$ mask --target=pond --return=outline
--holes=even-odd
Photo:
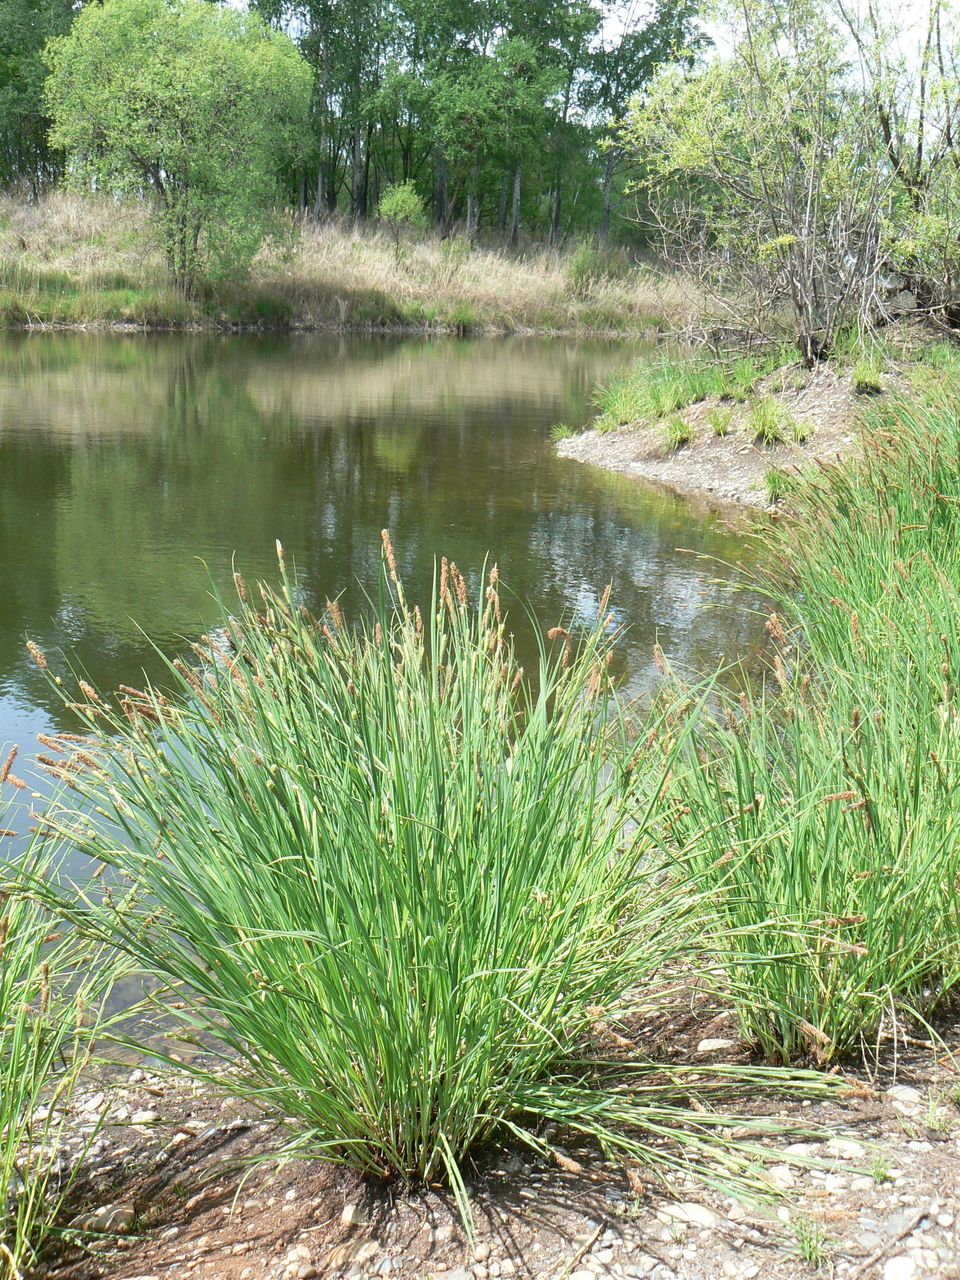
[[[346,612],[356,611],[377,580],[381,527],[390,527],[410,597],[421,600],[429,588],[434,555],[454,558],[476,585],[487,554],[498,561],[505,584],[547,624],[592,617],[606,582],[626,631],[621,657],[631,692],[644,691],[654,678],[652,648],[656,638],[675,661],[707,670],[752,650],[761,629],[748,599],[730,597],[722,562],[743,557],[743,537],[672,496],[554,455],[549,432],[558,419],[577,427],[589,418],[591,389],[637,354],[629,344],[556,340],[409,340],[305,336],[10,334],[0,338],[0,743],[17,741],[30,751],[37,731],[73,727],[24,651],[25,638],[39,642],[57,666],[67,659],[102,688],[159,674],[154,644],[179,651],[212,619],[211,583],[229,593],[233,560],[248,579],[275,574],[275,539],[283,541],[312,607],[340,592]]]

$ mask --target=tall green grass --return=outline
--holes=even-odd
[[[75,934],[57,935],[49,912],[24,890],[27,883],[54,874],[54,854],[42,852],[36,840],[21,864],[0,866],[0,1279],[11,1280],[38,1273],[45,1249],[63,1229],[63,1209],[80,1166],[84,1151],[67,1150],[64,1140],[70,1132],[68,1110],[81,1073],[89,1062],[98,1010],[111,980],[111,965]]]
[[[960,777],[960,377],[941,375],[906,398],[888,401],[868,418],[858,458],[796,479],[790,521],[763,532],[771,566],[761,585],[780,604],[769,628],[776,643],[770,687],[698,729],[698,753],[688,750],[674,775],[665,817],[670,844],[719,914],[711,948],[721,965],[745,1033],[777,1061],[808,1054],[827,1062],[879,1034],[905,1012],[926,1018],[960,980],[960,828],[957,805]]]
[[[516,1139],[543,1150],[542,1123],[551,1120],[658,1168],[691,1167],[707,1179],[755,1181],[762,1154],[723,1136],[717,1101],[757,1075],[748,1069],[659,1068],[638,1054],[608,1063],[611,1030],[648,1005],[665,968],[683,952],[699,904],[665,878],[650,828],[675,747],[644,767],[646,800],[638,807],[622,756],[624,724],[610,685],[608,618],[576,640],[559,628],[546,633],[532,680],[517,664],[502,613],[496,570],[475,605],[457,568],[444,562],[426,615],[406,604],[388,540],[381,597],[368,622],[348,630],[334,605],[318,622],[302,606],[295,576],[250,598],[242,584],[215,637],[200,647],[201,668],[170,663],[167,692],[125,690],[111,703],[86,686],[82,712],[105,738],[93,761],[77,758],[77,808],[58,816],[80,848],[130,880],[129,897],[106,904],[82,898],[63,904],[85,933],[114,943],[170,991],[170,1013],[230,1062],[229,1089],[292,1121],[292,1147],[375,1175],[450,1182],[467,1216],[467,1160],[493,1142]],[[798,1087],[821,1088],[813,1078],[798,1076]]]
[[[650,424],[670,416],[691,405],[711,398],[737,402],[744,402],[763,377],[785,362],[784,352],[777,350],[758,355],[724,359],[704,352],[687,352],[641,360],[627,373],[598,388],[594,397],[598,412],[595,428],[602,433],[630,423]]]

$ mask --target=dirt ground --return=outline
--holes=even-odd
[[[469,1244],[451,1197],[439,1188],[407,1189],[363,1182],[343,1169],[313,1161],[250,1163],[278,1146],[280,1128],[237,1100],[170,1073],[125,1068],[78,1096],[72,1142],[79,1148],[101,1124],[70,1212],[103,1237],[51,1266],[49,1280],[162,1280],[173,1276],[203,1280],[308,1280],[313,1277],[483,1280],[528,1276],[546,1280],[718,1280],[795,1280],[820,1274],[855,1280],[920,1280],[960,1276],[960,1017],[938,1028],[943,1044],[900,1038],[848,1070],[854,1086],[829,1102],[788,1101],[774,1095],[750,1101],[749,1114],[763,1113],[807,1127],[806,1141],[770,1140],[782,1153],[767,1175],[779,1198],[768,1204],[740,1203],[683,1176],[670,1188],[557,1132],[547,1135],[565,1155],[564,1168],[520,1150],[495,1150],[471,1178],[469,1190],[477,1221],[476,1240]],[[666,1061],[749,1061],[730,1016],[694,988],[665,1013],[661,1025],[637,1027],[637,1040]]]
[[[855,442],[857,415],[870,398],[855,394],[849,374],[824,365],[808,373],[795,369],[770,375],[759,383],[757,393],[771,395],[791,416],[811,430],[804,444],[786,443],[773,446],[755,445],[744,428],[748,405],[725,405],[733,414],[728,435],[721,438],[714,436],[706,419],[718,403],[710,400],[690,406],[679,415],[694,430],[692,442],[672,452],[666,450],[658,428],[632,425],[603,435],[591,430],[559,442],[557,449],[560,455],[660,484],[680,493],[698,495],[720,505],[739,504],[762,508],[770,505],[765,486],[765,474],[772,469],[789,471],[820,459],[834,459],[848,452]],[[888,389],[896,378],[887,376]]]

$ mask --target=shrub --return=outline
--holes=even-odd
[[[84,814],[79,847],[131,878],[131,896],[108,911],[69,897],[62,906],[90,935],[108,937],[171,990],[170,1013],[225,1054],[229,1090],[295,1122],[294,1148],[377,1175],[449,1181],[466,1213],[463,1161],[491,1140],[513,1138],[543,1149],[539,1125],[549,1119],[654,1165],[678,1165],[690,1154],[717,1162],[705,1176],[746,1175],[755,1159],[720,1136],[715,1111],[689,1112],[686,1098],[729,1088],[729,1072],[660,1070],[636,1061],[604,1066],[603,1029],[648,1000],[652,974],[682,946],[683,919],[697,904],[665,881],[649,833],[659,771],[669,770],[673,748],[655,751],[646,768],[651,793],[639,808],[625,783],[630,769],[607,767],[623,726],[609,684],[606,617],[577,643],[559,627],[545,636],[533,680],[518,667],[503,621],[495,569],[480,603],[470,608],[463,576],[445,561],[427,614],[407,606],[387,538],[385,576],[373,622],[348,631],[334,606],[319,624],[302,607],[295,579],[249,603],[244,585],[213,639],[201,644],[199,672],[176,660],[167,670],[168,692],[127,690],[118,706],[87,696],[87,716],[106,736],[93,768],[73,775]]]
[[[381,197],[378,208],[379,219],[390,227],[394,238],[395,262],[399,265],[401,257],[401,236],[405,231],[426,226],[427,217],[423,199],[419,194],[413,181],[409,180],[402,183],[391,185],[386,189]]]
[[[161,242],[176,285],[188,289],[203,275],[230,275],[247,268],[261,244],[278,196],[279,168],[297,158],[309,114],[311,71],[287,36],[269,29],[258,15],[209,5],[197,0],[108,0],[80,11],[68,34],[52,40],[43,55],[51,71],[45,85],[46,105],[52,120],[51,143],[68,151],[67,172],[80,188],[140,199],[147,190],[153,196]]]

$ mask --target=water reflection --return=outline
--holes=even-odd
[[[622,657],[633,691],[651,682],[653,639],[678,660],[708,668],[751,649],[759,631],[746,599],[730,604],[719,567],[677,548],[728,561],[743,556],[742,538],[672,497],[554,456],[547,432],[559,418],[578,425],[588,417],[590,388],[628,360],[632,351],[622,345],[527,340],[442,342],[285,337],[35,335],[0,339],[0,740],[31,740],[33,732],[68,721],[22,649],[28,635],[49,650],[63,650],[99,685],[133,682],[159,668],[146,636],[169,648],[196,634],[211,617],[210,580],[229,590],[232,556],[248,578],[274,572],[273,547],[279,537],[295,558],[307,598],[315,606],[341,589],[348,612],[376,579],[380,527],[390,526],[413,597],[426,593],[434,554],[448,553],[476,580],[487,552],[499,561],[506,583],[545,620],[591,615],[607,580],[628,631]]]

